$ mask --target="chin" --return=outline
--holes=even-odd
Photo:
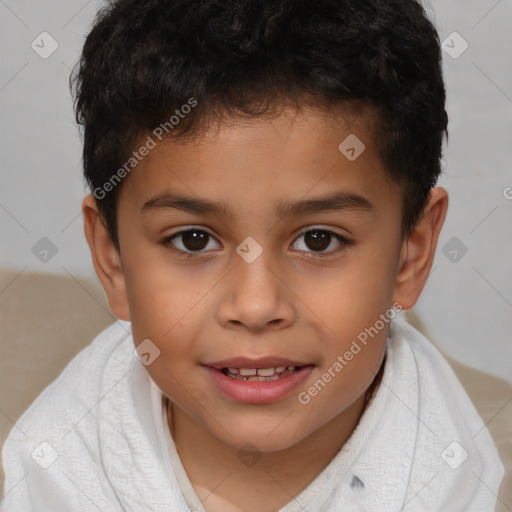
[[[237,426],[233,425],[229,432],[232,436],[228,435],[223,429],[215,429],[218,431],[211,433],[221,442],[237,450],[244,450],[264,452],[272,452],[285,450],[295,445],[307,436],[307,432],[304,433],[292,432],[284,428],[273,426],[272,428],[264,430],[260,428],[248,427],[244,425]]]

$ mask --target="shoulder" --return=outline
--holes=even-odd
[[[401,317],[392,325],[393,349],[404,354],[401,372],[411,372],[416,374],[416,383],[418,398],[418,407],[415,411],[418,418],[418,437],[416,473],[423,474],[434,467],[431,460],[432,453],[437,454],[436,463],[438,464],[439,474],[446,476],[437,480],[431,485],[432,489],[440,488],[456,478],[458,486],[465,479],[469,481],[476,475],[487,484],[487,488],[476,489],[480,483],[478,479],[473,482],[475,495],[474,503],[493,498],[492,493],[498,494],[499,486],[504,474],[504,469],[496,445],[481,415],[474,404],[450,359],[416,328],[408,323],[405,318]],[[460,457],[456,466],[449,466],[454,461],[453,457]],[[468,489],[471,485],[466,481]]]
[[[439,352],[441,356],[445,359],[466,393],[479,416],[483,421],[486,429],[476,430],[478,436],[488,431],[497,449],[500,458],[505,470],[504,478],[500,488],[499,499],[501,503],[512,503],[512,437],[511,433],[512,417],[512,385],[505,380],[475,368],[466,365],[458,361],[437,347],[435,343],[426,340],[427,346],[426,350]],[[407,321],[419,331],[423,332],[427,330],[415,313],[407,315]]]
[[[98,471],[101,458],[98,431],[98,406],[105,395],[105,389],[112,389],[110,378],[116,378],[116,374],[133,365],[132,357],[127,357],[133,350],[130,323],[118,321],[107,328],[71,360],[58,377],[48,385],[24,413],[12,428],[2,450],[2,461],[5,473],[4,491],[5,499],[2,504],[17,510],[32,508],[36,502],[43,508],[57,504],[63,509],[90,510],[91,504],[84,495],[76,492],[76,488],[87,481],[88,494],[96,496],[105,510],[115,510],[111,506],[114,496],[104,474]]]
[[[10,454],[14,459],[23,452],[30,454],[44,441],[55,449],[68,439],[70,432],[78,427],[82,421],[94,422],[94,408],[101,396],[105,381],[105,372],[111,363],[120,357],[120,352],[127,353],[132,345],[130,323],[118,321],[103,331],[70,361],[58,377],[44,389],[11,429],[3,448],[3,457],[9,459]]]

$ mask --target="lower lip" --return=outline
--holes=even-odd
[[[310,374],[315,366],[309,365],[303,367],[299,370],[280,379],[272,381],[246,381],[232,378],[225,375],[220,371],[208,366],[204,366],[216,387],[226,395],[236,401],[246,403],[271,403],[280,400],[289,394],[303,382]]]

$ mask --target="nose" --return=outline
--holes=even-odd
[[[293,324],[296,312],[293,302],[294,295],[286,283],[286,277],[275,263],[270,261],[270,256],[266,256],[265,251],[254,261],[249,263],[240,258],[235,263],[235,268],[226,276],[223,299],[219,305],[218,314],[220,323],[226,328],[236,328],[259,332],[276,329],[281,329]]]

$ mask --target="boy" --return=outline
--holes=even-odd
[[[400,318],[400,311],[414,306],[429,274],[448,203],[446,190],[434,186],[440,172],[441,147],[447,124],[438,35],[419,4],[410,0],[243,0],[228,2],[209,0],[118,0],[101,12],[86,41],[75,81],[77,119],[84,127],[84,173],[92,192],[83,202],[85,232],[96,272],[118,321],[98,336],[37,399],[12,431],[2,453],[6,472],[6,511],[276,511],[493,511],[504,471],[492,439],[452,370],[433,346]]]

